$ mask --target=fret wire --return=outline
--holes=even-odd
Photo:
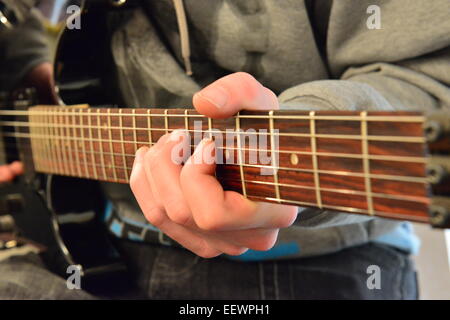
[[[52,160],[50,164],[49,162],[49,167],[51,170],[52,166],[54,166],[56,170],[56,174],[58,171],[58,164],[56,154],[54,147],[54,145],[55,141],[51,140],[47,140],[48,149],[49,155],[50,153]],[[48,112],[44,117],[46,121],[46,122],[50,123],[50,112]],[[44,127],[44,132],[46,132],[49,136],[50,134],[50,127]],[[45,110],[49,110],[47,109],[51,107],[46,107]]]
[[[273,115],[274,111],[269,111],[269,123],[271,150],[272,164],[275,168],[274,167],[273,171],[274,184],[276,200],[277,198],[279,203],[280,201],[280,194],[278,176],[278,164],[276,160],[275,140],[274,135],[274,122]]]
[[[210,118],[208,118],[208,129],[209,137],[211,140],[213,136],[212,133],[213,126],[212,125],[212,119]]]
[[[185,109],[184,111],[185,117],[184,115],[185,128],[186,132],[189,132],[189,116],[188,109]]]
[[[66,143],[69,141],[65,139],[67,135],[66,136],[66,132],[68,124],[64,123],[66,115],[62,115],[61,112],[63,109],[58,110],[60,111],[56,111],[59,116],[58,117],[58,121],[61,125],[59,130],[60,136],[60,138],[61,136],[63,141],[61,141],[62,147],[63,160],[67,166],[67,171],[66,173],[70,175],[72,174],[73,166],[69,163],[68,159],[69,157]]]
[[[59,163],[55,147],[56,141],[56,136],[54,139],[49,142],[50,143],[50,147],[54,161],[54,163],[52,163],[54,166],[56,170],[55,173],[60,173],[59,167]],[[49,124],[52,123],[51,113],[50,110],[48,110],[46,118],[47,118],[47,121]],[[52,126],[48,126],[46,129],[48,133],[52,135],[53,136],[55,136],[53,131],[53,127]],[[45,108],[48,109],[52,107],[50,107]]]
[[[286,137],[317,138],[321,138],[349,140],[361,140],[364,138],[360,135],[327,134],[298,133],[278,133],[274,135],[282,137]],[[376,141],[394,142],[415,143],[425,143],[426,139],[422,136],[382,136],[366,135],[365,139]],[[0,125],[30,126],[31,124],[25,122],[21,123],[12,121],[13,122],[0,121]],[[163,131],[168,133],[168,128],[153,128],[152,131]],[[197,133],[208,133],[204,130],[196,130],[187,130],[188,132]],[[112,129],[117,129],[124,130],[128,129],[132,130],[132,127],[122,127],[112,127]],[[260,135],[260,133],[256,132],[246,132],[246,135]],[[36,126],[47,126],[50,124],[44,123],[41,123],[32,125]],[[147,129],[141,128],[137,128],[137,130],[145,130]],[[56,123],[52,126],[58,126]],[[96,129],[96,126],[91,127]]]
[[[37,146],[37,141],[33,141],[33,139],[32,138],[30,142],[31,144],[32,154],[34,165],[36,169],[36,170],[40,170],[40,163],[38,154],[39,150]],[[35,120],[32,112],[30,112],[28,117],[29,121],[29,122],[33,122]],[[32,135],[36,129],[32,127],[31,126],[29,131]]]
[[[46,170],[50,170],[51,168],[50,162],[51,164],[52,160],[52,158],[50,150],[49,142],[47,139],[43,139],[44,154],[45,164],[44,166]],[[38,121],[40,121],[44,122],[45,120],[45,116],[43,115],[38,116]],[[45,135],[46,131],[45,127],[40,127],[42,128],[38,131],[41,133]]]
[[[316,112],[312,111],[310,113],[310,131],[312,135],[311,140],[311,144],[312,160],[313,166],[314,182],[316,191],[316,195],[317,207],[322,208],[322,204],[320,188],[320,182],[318,168],[317,149],[316,145],[315,130],[315,121],[314,117],[315,113]]]
[[[40,141],[42,142],[36,141],[35,140],[34,145],[32,140],[31,142],[33,158],[37,158],[42,157],[37,162],[36,170],[38,171],[44,169],[45,165],[44,162],[46,158],[44,152],[44,140]],[[30,119],[32,119],[32,122],[36,121],[40,121],[39,118],[41,116],[37,116],[31,113],[30,114]],[[34,129],[34,131],[31,127],[29,131],[31,134],[35,133],[39,134],[40,128]],[[34,148],[38,148],[35,152]]]
[[[239,167],[240,171],[242,188],[242,193],[244,197],[247,197],[246,185],[244,173],[244,170],[242,162],[242,149],[237,152],[238,154]],[[236,127],[237,137],[236,135],[237,140],[238,148],[242,147],[241,143],[240,126],[240,121],[239,117],[236,117]]]
[[[165,117],[164,119],[165,127],[165,131],[167,135],[169,132],[168,114],[168,109],[165,109],[164,112]]]
[[[42,158],[38,160],[39,164],[36,169],[37,171],[46,169],[45,168],[45,163],[46,159],[45,152],[45,142],[43,139],[42,141],[38,141],[34,143],[38,146],[37,154]],[[39,115],[36,115],[31,112],[30,113],[30,122],[41,121]],[[32,132],[36,132],[38,135],[42,129],[43,128],[39,128],[32,131],[31,127],[29,131],[31,136]],[[31,141],[31,145],[33,149],[33,141]],[[32,149],[33,156],[33,158],[35,153]]]
[[[148,132],[150,144],[153,144],[152,133],[152,123],[151,119],[152,115],[151,113],[151,109],[147,109],[147,120]]]
[[[49,171],[53,168],[52,167],[56,160],[53,155],[55,154],[52,151],[51,140],[49,139],[44,139],[46,147],[46,151],[48,158],[48,163],[47,167]],[[50,132],[48,127],[42,127],[42,131],[44,135],[50,135]],[[44,121],[44,122],[49,120],[47,115],[46,117],[43,113],[42,118]],[[46,108],[43,109],[46,110]]]
[[[61,124],[63,124],[58,127],[57,128],[58,135],[60,140],[60,151],[62,155],[63,166],[65,167],[64,172],[66,174],[70,174],[70,166],[68,165],[68,161],[66,152],[64,151],[64,147],[65,145],[61,138],[61,137],[64,138],[63,133],[64,124],[63,123],[63,117],[64,117],[61,113],[62,109],[58,110],[54,110],[57,117],[57,123]]]
[[[64,164],[63,161],[62,157],[60,141],[60,137],[57,132],[57,127],[54,127],[53,132],[56,138],[55,141],[55,149],[57,154],[59,165],[61,169],[59,173],[62,174],[66,173],[65,172]],[[53,123],[56,124],[57,122],[57,120],[56,109],[51,113],[53,113],[52,118]]]
[[[69,128],[70,130],[69,121],[69,114],[71,113],[65,113],[67,114],[62,117],[66,117],[65,118],[66,125],[64,130],[65,134],[64,138],[67,140],[68,149],[70,157],[72,161],[73,164],[74,162],[74,157],[75,157],[73,149],[71,142],[71,140],[68,140],[65,138],[69,137]],[[71,165],[70,167],[71,169],[71,173],[72,175],[76,175],[76,169],[75,165]]]
[[[80,163],[79,146],[77,141],[73,141],[74,147],[75,145],[75,150],[76,154],[77,162]],[[74,109],[71,116],[72,116],[72,123],[76,123],[76,113],[75,109]],[[77,170],[78,176],[82,177],[81,166],[79,165],[77,165]],[[72,128],[72,135],[75,137],[77,137],[76,130],[73,126]],[[88,175],[87,171],[86,174],[87,175]]]
[[[135,109],[132,109],[133,121],[132,120],[133,126],[133,134],[135,145],[135,151],[137,151],[139,149],[137,137],[137,132],[136,134],[137,129],[135,113]]]
[[[424,122],[427,118],[425,116],[419,115],[403,116],[405,115],[399,116],[393,114],[392,116],[388,116],[384,115],[380,116],[374,115],[368,115],[366,121],[386,122]],[[332,116],[321,115],[315,114],[315,120],[344,121],[359,121],[361,120],[360,116],[352,115],[349,116],[345,115]],[[310,116],[306,115],[274,115],[274,119],[301,120],[311,120]],[[0,111],[0,115],[12,116],[17,115],[27,115],[30,111],[20,111],[4,110]],[[231,118],[250,119],[266,119],[267,121],[267,116],[263,115],[244,115],[240,114]],[[192,114],[191,117],[206,118],[206,116],[199,114]],[[169,117],[183,117],[183,114],[170,114]],[[158,114],[153,114],[154,116],[165,117],[165,115],[157,113]],[[175,109],[174,110],[180,111],[183,109]],[[118,115],[116,112],[111,115]]]
[[[125,155],[125,150],[123,134],[123,130],[120,130],[120,135],[122,154],[123,154],[122,159],[124,164],[125,170],[124,168],[125,178],[128,182],[129,180],[129,176],[127,164]],[[122,116],[122,109],[119,109],[119,125],[121,128],[123,123]]]
[[[374,216],[373,198],[372,196],[370,174],[370,165],[368,157],[368,139],[362,139],[363,163],[364,178],[365,184],[366,196],[366,200],[369,214]],[[364,120],[367,116],[367,112],[362,110],[361,115],[362,120],[361,123],[361,135],[367,138],[368,132],[367,122]]]
[[[84,164],[86,172],[86,176],[89,176],[90,174],[88,169],[87,156],[85,141],[84,128],[83,129],[84,124],[83,113],[84,115],[83,109],[81,109],[79,110],[80,118],[80,122],[81,126],[80,131],[81,132],[82,144],[83,154]],[[95,163],[95,161],[91,162],[94,163]]]
[[[111,159],[111,163],[113,170],[113,175],[114,181],[117,181],[116,167],[114,153],[112,138],[111,119],[110,112],[111,114],[111,109],[108,108],[107,110],[108,120],[107,118],[108,124],[109,143],[109,147],[111,151],[110,154]]]
[[[35,167],[37,171],[45,169],[44,168],[44,162],[46,158],[45,159],[44,150],[44,141],[34,141],[34,143],[31,139],[32,153],[35,164]],[[31,111],[29,116],[30,122],[38,121],[39,116],[34,115]],[[39,130],[42,130],[39,128],[35,129],[31,128],[29,129],[30,134],[36,133],[39,134]],[[37,158],[41,158],[42,159],[37,159]]]
[[[39,171],[43,169],[43,162],[45,159],[45,157],[43,153],[43,141],[33,141],[31,140],[32,155],[36,171]],[[33,122],[38,121],[38,116],[34,115],[34,113],[30,111],[28,119],[30,123]],[[30,127],[29,132],[31,136],[34,133],[39,133],[40,128],[34,129]]]
[[[102,170],[103,176],[107,179],[106,169],[105,167],[103,143],[102,130],[103,129],[98,129],[98,135],[100,140],[99,142],[100,156],[101,162],[103,166]],[[101,125],[100,109],[97,109],[97,122],[98,126],[102,126]]]
[[[93,145],[93,141],[92,124],[91,113],[92,109],[90,108],[87,109],[88,123],[88,129],[90,142],[89,140],[91,152],[92,151],[94,151]],[[98,167],[94,166],[94,177],[97,181],[98,179],[98,175],[97,168]],[[92,153],[91,156],[92,163],[96,163],[96,159],[94,155]]]

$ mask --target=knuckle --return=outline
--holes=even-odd
[[[238,72],[238,77],[241,79],[242,83],[242,87],[246,90],[244,90],[247,94],[249,98],[253,98],[257,96],[260,92],[261,85],[251,74],[244,72]]]
[[[257,81],[251,74],[246,72],[240,71],[235,73],[237,74],[236,75],[244,81],[249,82],[253,82]]]
[[[152,208],[143,212],[145,217],[152,225],[156,227],[160,227],[165,221],[165,215],[162,209],[161,209],[157,207],[152,207]]]
[[[205,213],[194,215],[194,220],[199,229],[209,232],[221,231],[224,227],[224,223],[215,215],[217,214],[212,214],[212,212],[208,212],[206,215]]]
[[[170,200],[165,207],[166,209],[167,214],[171,220],[177,224],[182,225],[186,225],[189,223],[191,215],[189,208],[181,201],[177,200]]]
[[[137,191],[138,191],[140,182],[139,184],[140,178],[139,173],[135,170],[133,170],[130,176],[130,182],[129,182],[131,190],[135,195]]]

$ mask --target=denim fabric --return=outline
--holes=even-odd
[[[14,256],[6,260],[0,262],[0,300],[18,300],[41,299],[41,300],[64,299],[76,300],[83,299],[95,299],[92,295],[82,290],[69,290],[64,279],[48,271],[45,267],[42,261],[38,255],[33,252],[23,256]]]
[[[129,265],[132,276],[132,286],[134,291],[127,290],[108,298],[121,299],[140,298],[157,299],[417,299],[417,287],[415,271],[409,256],[403,252],[384,245],[370,244],[343,250],[334,254],[311,258],[244,263],[223,258],[203,259],[183,249],[138,243],[120,240],[118,245]],[[65,280],[47,271],[37,255],[31,254],[24,257],[16,257],[0,262],[0,299],[96,299],[84,290],[71,290],[67,289]],[[381,289],[368,289],[366,284],[368,276],[367,267],[371,265],[378,265],[381,271]]]
[[[183,249],[121,241],[119,248],[126,255],[135,280],[142,292],[150,299],[417,299],[418,295],[415,270],[409,255],[404,252],[382,244],[368,244],[343,250],[337,253],[317,257],[259,262],[239,262],[220,257],[212,259],[203,259]],[[366,269],[371,265],[378,265],[381,271],[381,289],[367,289],[368,274]]]
[[[183,249],[118,240],[118,246],[129,265],[134,285],[138,287],[131,295],[129,291],[108,298],[191,299],[416,299],[418,295],[415,270],[408,254],[381,244],[368,244],[343,250],[338,253],[309,258],[260,262],[239,262],[220,257],[212,259],[203,259]],[[64,279],[54,275],[45,270],[38,257],[29,255],[25,257],[18,257],[0,262],[0,299],[94,299],[95,297],[81,290],[68,290]],[[371,265],[378,265],[381,271],[381,289],[367,289],[367,268]]]

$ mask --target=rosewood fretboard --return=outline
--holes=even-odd
[[[128,183],[135,152],[140,146],[151,146],[163,135],[175,129],[188,130],[192,137],[192,147],[196,142],[195,134],[207,136],[213,133],[223,133],[227,130],[234,137],[232,144],[218,146],[218,153],[222,151],[224,161],[233,160],[218,166],[216,175],[226,189],[239,192],[256,201],[269,201],[290,204],[419,221],[428,221],[428,191],[425,171],[426,153],[422,127],[424,119],[420,114],[407,112],[309,112],[299,111],[243,112],[229,119],[212,120],[200,115],[193,110],[169,109],[111,109],[37,106],[30,109],[29,122],[30,132],[33,160],[36,171],[113,182]],[[253,137],[264,138],[268,145],[252,151],[248,143]],[[265,155],[265,163],[250,161],[251,152],[257,151]],[[271,174],[261,175],[262,168]]]

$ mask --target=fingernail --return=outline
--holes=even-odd
[[[211,138],[208,137],[204,138],[203,138],[197,146],[194,152],[194,154],[198,152],[201,152],[202,149],[206,147],[209,143],[215,141]]]
[[[193,155],[194,161],[194,163],[199,164],[210,164],[214,163],[216,159],[215,156],[215,144],[213,139],[209,138],[204,138],[198,145],[195,150]],[[210,143],[214,144],[210,146]],[[205,148],[209,147],[209,149]]]
[[[170,135],[168,141],[175,142],[179,142],[181,138],[181,137],[186,138],[187,137],[187,133],[186,131],[181,129],[176,129],[178,130],[174,130]]]
[[[229,97],[228,94],[227,90],[219,86],[215,85],[211,86],[209,86],[205,88],[199,92],[197,94],[208,101],[214,105],[218,108],[220,108],[224,107],[227,103]]]

